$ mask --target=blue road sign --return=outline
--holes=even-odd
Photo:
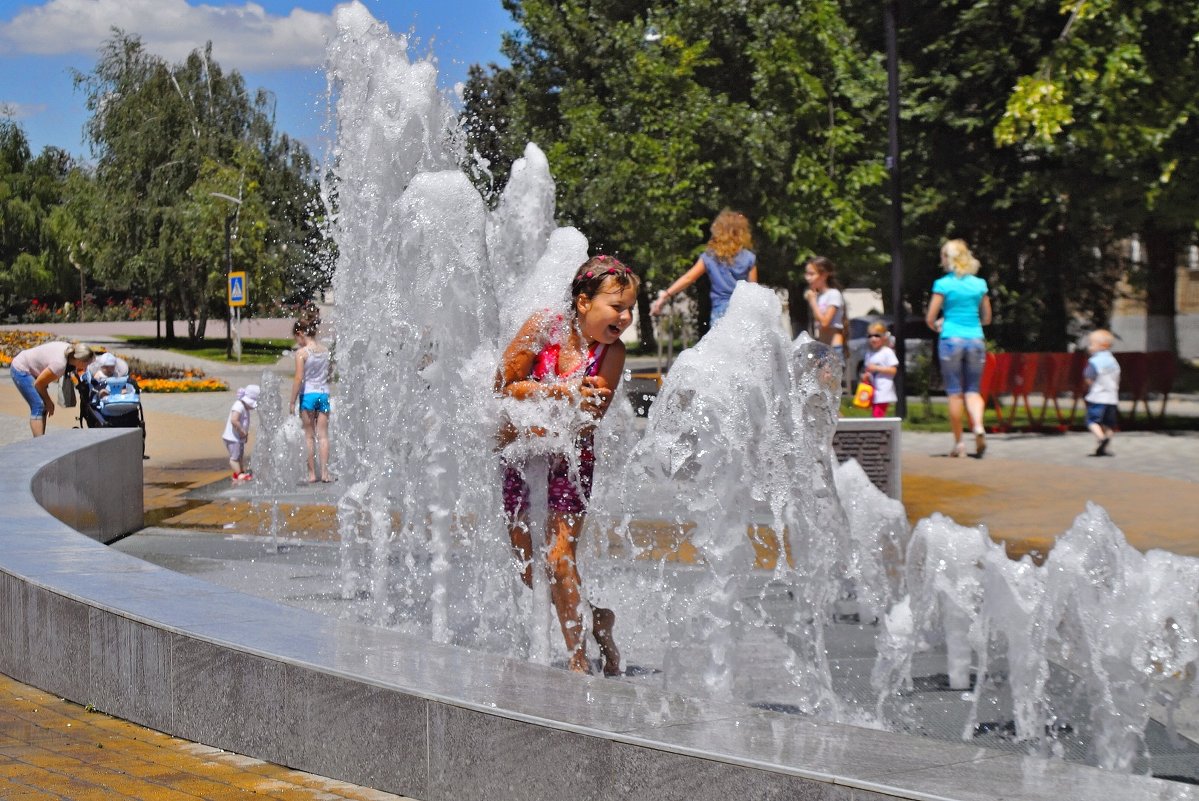
[[[246,275],[242,270],[237,272],[231,272],[228,277],[228,305],[236,307],[245,306],[247,302],[246,283]]]

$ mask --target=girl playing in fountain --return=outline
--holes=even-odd
[[[320,482],[327,483],[331,481],[328,465],[329,449],[328,431],[330,406],[329,397],[329,386],[331,374],[330,350],[317,339],[319,320],[303,317],[293,326],[293,334],[298,347],[295,353],[295,371],[288,413],[295,413],[298,401],[307,444],[307,479],[310,484],[317,482],[316,457],[319,447]]]
[[[530,316],[503,353],[496,389],[505,397],[523,401],[549,401],[569,405],[587,417],[573,438],[574,454],[550,455],[548,476],[547,559],[552,601],[558,615],[572,671],[590,673],[591,667],[585,653],[584,612],[575,554],[592,485],[594,459],[593,430],[608,409],[625,364],[625,348],[619,337],[631,323],[639,279],[631,270],[612,257],[598,256],[582,264],[571,283],[571,312],[560,316],[547,311]],[[517,465],[504,461],[503,504],[509,521],[511,539],[525,585],[532,588],[533,543],[528,520],[529,488]],[[620,656],[613,639],[614,615],[611,610],[591,606],[592,630],[600,648],[604,675],[620,674]]]

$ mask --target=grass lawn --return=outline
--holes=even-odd
[[[164,341],[149,337],[126,336],[121,338],[131,345],[161,349],[205,359],[220,363],[237,363],[237,359],[227,358],[224,340],[205,340],[199,343],[192,343],[184,339],[177,339],[169,347]],[[242,364],[275,364],[284,353],[294,347],[294,339],[242,339]]]

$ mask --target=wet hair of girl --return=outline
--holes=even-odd
[[[310,337],[315,337],[318,327],[316,323],[302,319],[300,319],[293,325],[293,335],[302,335]]]
[[[631,269],[615,258],[607,255],[601,255],[592,258],[579,267],[571,284],[572,307],[577,311],[577,301],[582,296],[593,297],[605,288],[605,282],[610,280],[614,283],[607,288],[619,291],[631,286],[636,291],[640,284],[640,279]]]
[[[832,260],[826,257],[820,256],[814,256],[807,259],[804,263],[803,267],[805,268],[810,265],[826,278],[826,287],[839,290],[843,289],[836,276],[836,267]]]

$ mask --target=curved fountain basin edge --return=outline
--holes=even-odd
[[[471,798],[560,801],[565,787],[580,798],[611,798],[1028,799],[1172,799],[1198,797],[1189,786],[1065,764],[684,697],[637,684],[589,677],[348,623],[221,588],[108,549],[101,543],[141,524],[141,433],[134,431],[70,431],[6,446],[0,464],[0,592],[0,671],[48,692],[181,738],[427,801]]]

